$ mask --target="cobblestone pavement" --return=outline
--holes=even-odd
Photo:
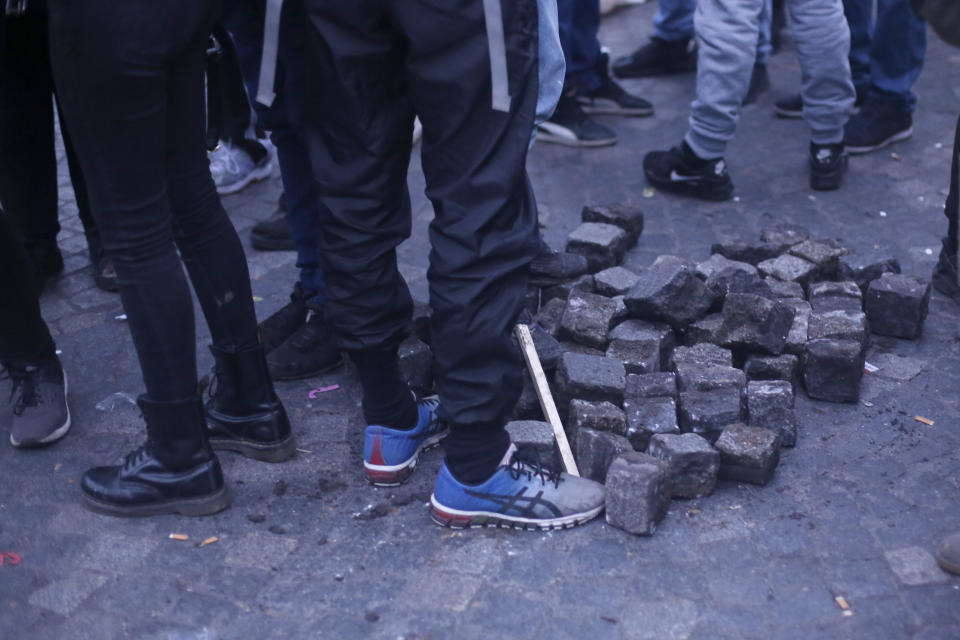
[[[410,484],[398,489],[371,489],[361,475],[361,422],[357,384],[348,370],[278,387],[298,431],[301,452],[288,463],[272,466],[224,453],[224,470],[237,496],[231,509],[207,518],[112,519],[87,512],[77,504],[78,477],[88,467],[117,459],[140,442],[144,433],[135,408],[116,393],[138,394],[142,383],[118,297],[94,289],[65,171],[61,177],[66,273],[43,298],[43,312],[55,333],[70,380],[75,427],[67,439],[43,451],[18,451],[0,444],[0,550],[21,554],[20,566],[0,565],[0,638],[397,638],[492,637],[541,638],[960,638],[960,580],[937,570],[932,553],[941,537],[960,528],[960,467],[957,395],[960,388],[960,309],[934,292],[923,337],[916,341],[875,338],[867,360],[885,365],[865,380],[860,404],[838,405],[798,399],[799,442],[785,453],[772,484],[762,488],[723,482],[711,497],[675,502],[653,538],[635,538],[600,521],[561,533],[444,530],[430,523],[426,503],[441,457],[429,452]],[[854,159],[842,191],[815,194],[807,189],[805,124],[772,117],[773,99],[796,89],[800,73],[790,46],[771,60],[773,89],[746,110],[727,158],[740,200],[709,205],[658,194],[644,199],[641,154],[677,143],[685,128],[693,76],[627,82],[657,105],[656,118],[605,121],[621,135],[617,147],[586,152],[538,144],[529,162],[549,241],[558,246],[577,224],[583,202],[642,202],[648,227],[625,265],[640,268],[663,252],[704,259],[713,241],[756,234],[774,220],[802,223],[819,236],[837,237],[861,254],[898,257],[906,273],[927,278],[938,251],[953,125],[960,106],[960,53],[932,37],[926,67],[917,87],[920,103],[914,137],[890,150]],[[294,277],[294,254],[248,252],[258,311],[263,317],[284,302]],[[418,299],[425,299],[426,227],[431,217],[417,158],[410,179],[415,202],[414,236],[399,250],[405,273]],[[250,225],[273,211],[280,188],[277,176],[224,200],[246,244]],[[619,55],[649,36],[653,6],[622,10],[603,24],[603,41]],[[337,383],[342,389],[308,400],[310,389]],[[202,368],[211,365],[203,329],[198,350]],[[930,427],[913,419],[916,414],[935,420]],[[186,542],[167,538],[173,532],[190,535]],[[845,613],[834,598],[842,596],[851,608]],[[210,535],[218,542],[197,546]]]

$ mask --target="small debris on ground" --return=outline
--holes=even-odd
[[[210,536],[198,544],[198,547],[203,547],[217,542],[219,538],[216,536]]]
[[[172,540],[182,541],[186,541],[190,538],[187,534],[177,533],[172,533],[167,537]]]
[[[935,424],[934,420],[929,419],[918,415],[914,417],[914,420],[929,426],[933,426]]]

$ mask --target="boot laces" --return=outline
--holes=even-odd
[[[28,407],[35,407],[41,404],[43,400],[37,386],[37,376],[40,369],[32,368],[19,369],[11,367],[5,369],[4,373],[0,374],[0,379],[11,379],[12,385],[9,401],[16,398],[13,409],[14,415],[21,416]]]
[[[538,451],[531,449],[519,450],[514,454],[508,467],[511,477],[516,480],[523,476],[531,480],[537,476],[543,484],[553,483],[555,488],[559,486],[562,479],[560,470],[551,469],[543,465]]]
[[[122,468],[126,471],[134,467],[139,465],[146,456],[149,455],[149,442],[144,442],[143,444],[126,454],[123,461]]]

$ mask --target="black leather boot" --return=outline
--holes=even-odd
[[[137,517],[175,513],[191,516],[207,515],[221,511],[230,505],[232,498],[225,484],[219,463],[207,441],[202,402],[197,397],[173,402],[157,402],[140,395],[138,402],[147,426],[147,443],[127,455],[122,466],[96,467],[85,472],[81,484],[83,505],[91,510],[109,515]]]
[[[285,409],[276,395],[268,371],[263,346],[232,353],[210,346],[215,359],[216,382],[206,408],[209,440],[214,449],[235,451],[254,459],[271,462],[282,462],[293,455],[296,445]]]

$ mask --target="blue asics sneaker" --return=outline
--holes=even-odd
[[[368,425],[365,432],[364,455],[364,471],[369,481],[376,486],[396,486],[402,484],[412,473],[416,466],[420,453],[438,444],[448,433],[447,425],[439,420],[437,413],[439,402],[435,396],[417,400],[418,420],[416,427],[411,430],[401,430],[379,425]]]
[[[431,500],[431,514],[434,521],[443,526],[458,528],[490,526],[534,530],[544,530],[570,528],[584,523],[598,516],[605,506],[604,486],[599,483],[558,471],[547,470],[537,461],[527,459],[512,443],[496,471],[487,481],[477,485],[465,485],[455,479],[445,464],[441,467]]]

